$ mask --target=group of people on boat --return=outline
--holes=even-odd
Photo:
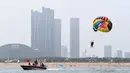
[[[36,59],[33,63],[32,65],[37,66],[38,64],[38,60]],[[45,66],[41,61],[40,66]],[[28,61],[28,65],[31,65],[30,61],[29,63]]]

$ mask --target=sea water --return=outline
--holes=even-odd
[[[110,67],[106,66],[88,66],[90,67],[86,66],[82,66],[78,67],[48,67],[48,69],[46,70],[27,70],[29,71],[24,70],[20,67],[1,67],[0,69],[0,73],[130,73],[130,67],[112,67],[108,66]]]

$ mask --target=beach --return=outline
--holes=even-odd
[[[108,63],[62,63],[64,62],[60,63],[59,62],[55,63],[44,63],[45,65],[50,66],[59,66],[57,65],[61,64],[65,66],[130,66],[130,63],[110,63],[112,64]],[[21,65],[27,65],[27,63],[0,63],[0,67],[19,67]]]

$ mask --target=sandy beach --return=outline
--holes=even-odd
[[[45,65],[50,66],[58,66],[59,64],[63,64],[65,66],[130,66],[130,63],[118,63],[120,64],[116,63],[110,63],[112,64],[106,63],[44,63]],[[25,65],[27,63],[0,63],[0,67],[19,67],[21,65]]]

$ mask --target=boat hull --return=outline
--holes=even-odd
[[[46,70],[47,68],[46,67],[38,66],[31,66],[21,65],[21,67],[25,70]]]

